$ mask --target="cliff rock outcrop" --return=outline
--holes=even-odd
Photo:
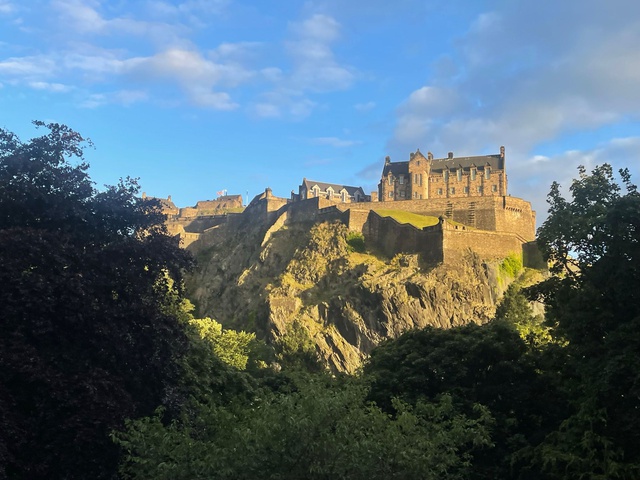
[[[285,216],[269,224],[246,222],[220,225],[208,231],[206,237],[190,247],[196,255],[199,265],[188,281],[188,290],[200,316],[209,316],[232,328],[255,331],[269,341],[276,341],[288,332],[292,324],[302,325],[316,345],[317,352],[330,368],[336,371],[353,372],[372,349],[383,340],[396,337],[406,330],[430,325],[445,328],[471,322],[484,323],[492,318],[503,287],[499,281],[497,264],[485,264],[470,250],[459,262],[428,268],[422,265],[418,256],[401,254],[389,259],[374,252],[358,253],[349,245],[347,228],[341,223],[288,223]]]

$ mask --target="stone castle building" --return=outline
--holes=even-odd
[[[387,155],[378,187],[378,198],[381,202],[428,199],[449,199],[473,197],[507,196],[507,179],[505,167],[505,149],[502,145],[499,154],[467,157],[454,157],[451,151],[446,158],[435,159],[430,151],[426,157],[418,149],[415,153],[411,153],[408,161],[398,162],[391,162]]]
[[[239,195],[224,196],[214,200],[198,202],[196,206],[177,209],[170,198],[160,199],[162,208],[168,214],[167,225],[169,232],[180,236],[183,245],[194,249],[205,248],[209,238],[213,238],[223,225],[263,225],[266,230],[265,239],[287,224],[332,221],[340,221],[351,230],[363,233],[366,241],[390,257],[401,252],[417,253],[429,264],[452,261],[470,249],[485,259],[501,259],[512,253],[522,254],[526,265],[533,265],[538,254],[534,244],[536,216],[528,201],[508,195],[504,146],[499,154],[455,158],[451,152],[446,158],[434,159],[430,152],[426,157],[418,150],[410,155],[409,161],[393,162],[386,158],[377,192],[366,195],[362,187],[343,185],[303,179],[296,193],[292,190],[290,198],[274,196],[270,188],[255,197],[245,208]],[[438,219],[437,225],[422,228],[400,223],[388,214],[388,210],[398,210]]]
[[[296,201],[314,198],[325,198],[331,200],[339,201],[343,203],[348,203],[370,201],[371,197],[366,195],[362,187],[358,186],[349,186],[309,180],[304,178],[298,190],[298,194],[292,191],[291,200]]]

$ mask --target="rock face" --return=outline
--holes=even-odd
[[[302,223],[287,225],[285,218],[268,225],[250,223],[221,225],[209,232],[206,240],[192,246],[199,265],[187,283],[189,294],[196,307],[198,316],[211,316],[227,327],[255,331],[269,341],[278,341],[295,324],[304,328],[315,344],[318,354],[333,371],[354,372],[373,347],[383,340],[396,337],[408,329],[432,326],[447,328],[471,322],[484,323],[493,317],[498,297],[502,294],[496,266],[486,264],[470,251],[459,263],[427,269],[422,267],[417,256],[400,254],[391,259],[377,255],[373,252],[357,253],[349,246],[347,228],[339,223],[306,224]]]

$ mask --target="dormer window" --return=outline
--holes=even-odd
[[[462,180],[462,168],[458,168],[457,171],[457,180],[460,181]]]
[[[476,179],[476,168],[474,167],[473,166],[470,170],[470,178],[472,181]]]
[[[328,187],[326,191],[327,193],[327,198],[330,199],[333,197],[333,193],[334,193],[333,189],[330,187]]]
[[[313,188],[312,186],[312,196],[314,197],[318,197],[319,195],[319,188],[316,184]]]
[[[487,166],[486,168],[485,166],[485,179],[490,179],[491,173],[491,167]]]
[[[448,169],[444,169],[443,172],[443,178],[445,182],[447,182],[449,178],[449,171]]]
[[[393,185],[393,178],[391,174],[388,177],[388,183],[389,185]]]
[[[404,175],[400,175],[399,178],[399,184],[404,184]]]

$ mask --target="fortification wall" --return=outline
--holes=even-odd
[[[347,221],[346,223],[350,231],[354,231],[363,232],[367,221],[369,216],[370,210],[364,210],[349,209],[347,212]]]
[[[459,260],[467,250],[472,250],[485,260],[501,259],[506,257],[511,254],[522,255],[522,243],[516,234],[507,232],[496,232],[467,229],[461,226],[452,225],[445,222],[443,226],[443,239],[444,261],[447,262]]]
[[[431,264],[436,264],[444,260],[442,229],[439,225],[422,230],[407,224],[401,224],[391,217],[383,217],[372,211],[369,216],[365,231],[365,241],[374,243],[385,255],[392,257],[399,253],[420,253],[424,262]]]
[[[203,231],[214,226],[219,225],[226,222],[228,216],[224,215],[210,215],[206,216],[200,215],[188,221],[188,224],[184,225],[185,232],[198,233]]]
[[[533,241],[535,238],[536,226],[536,214],[532,209],[530,203],[522,199],[508,196],[506,197],[498,197],[500,204],[500,208],[496,208],[496,226],[498,231],[508,231],[516,233],[522,237],[526,241]]]

